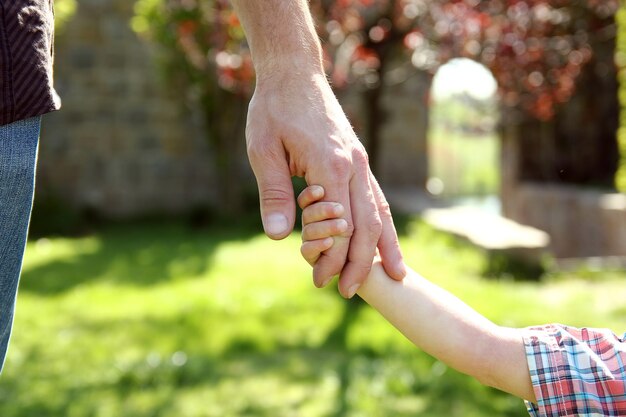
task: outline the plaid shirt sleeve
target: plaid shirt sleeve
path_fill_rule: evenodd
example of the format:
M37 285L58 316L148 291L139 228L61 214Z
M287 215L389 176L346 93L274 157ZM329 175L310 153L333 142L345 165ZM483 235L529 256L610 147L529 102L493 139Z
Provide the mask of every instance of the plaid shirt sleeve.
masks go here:
M526 402L529 414L537 417L576 416L626 416L626 333L621 339L608 329L579 329L557 324L523 329L523 336L527 360L537 404Z

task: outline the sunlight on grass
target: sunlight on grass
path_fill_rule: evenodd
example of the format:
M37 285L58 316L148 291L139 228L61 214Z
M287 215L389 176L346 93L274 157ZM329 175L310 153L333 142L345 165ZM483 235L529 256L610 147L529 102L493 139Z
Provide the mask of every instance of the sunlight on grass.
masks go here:
M78 239L65 239L59 238L52 240L46 238L42 238L30 244L28 250L28 256L25 257L23 266L24 270L30 269L53 262L72 262L72 260L84 255L97 253L100 249L100 240L94 237Z
M275 243L256 233L218 229L193 231L176 224L115 227L87 238L54 238L29 242L24 268L13 341L4 374L0 380L0 415L4 417L47 416L273 416L378 416L525 416L521 401L484 387L416 350L374 311L362 303L343 301L334 288L318 290L312 285L309 267L298 257L299 236ZM483 279L484 257L480 252L414 221L402 241L408 264L502 325L523 326L553 321L609 327L622 332L626 313L618 301L626 274L620 272L603 278L573 275L547 277L545 284Z

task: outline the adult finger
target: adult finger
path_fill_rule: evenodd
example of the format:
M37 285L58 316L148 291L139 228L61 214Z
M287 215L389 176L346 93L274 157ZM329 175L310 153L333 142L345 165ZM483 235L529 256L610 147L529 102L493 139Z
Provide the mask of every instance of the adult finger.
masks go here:
M251 166L256 177L259 191L261 215L265 232L271 239L282 239L289 235L293 228L295 220L295 204L290 172L284 148L278 139L258 139L254 137L248 137L248 154Z
M382 230L380 238L378 242L378 246L384 269L389 276L396 280L402 280L406 274L406 270L399 244L396 230L391 213L390 207L377 181L371 171L369 173L371 186L372 186L382 225Z
M308 241L303 242L301 246L301 253L304 259L312 266L316 263L320 256L323 251L327 250L332 247L334 241L332 237L328 237L323 239Z
M366 154L364 152L357 155L355 165L356 172L350 183L350 196L354 226L354 232L350 242L348 254L348 261L341 273L339 284L339 290L344 297L352 298L369 273L381 233L381 220L378 213L375 197L370 185L369 170Z

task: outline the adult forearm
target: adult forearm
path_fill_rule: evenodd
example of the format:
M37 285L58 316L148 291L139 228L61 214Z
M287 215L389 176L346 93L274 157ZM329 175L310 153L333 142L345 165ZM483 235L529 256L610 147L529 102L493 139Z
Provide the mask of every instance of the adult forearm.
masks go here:
M323 74L323 67L320 42L316 33L307 0L231 0L246 33L258 78L270 77L277 72L288 72L292 74Z
M526 363L522 340L515 329L508 329L497 326L479 314L456 297L410 270L404 281L399 282L389 279L380 265L376 264L365 283L357 293L376 309L392 324L417 346L452 367L462 372L475 377L482 382L534 402L534 397Z

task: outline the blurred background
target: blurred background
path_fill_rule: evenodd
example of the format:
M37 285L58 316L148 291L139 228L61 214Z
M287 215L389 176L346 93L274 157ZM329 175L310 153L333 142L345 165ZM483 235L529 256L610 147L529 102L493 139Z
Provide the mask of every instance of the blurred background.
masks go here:
M63 111L44 116L35 207L21 284L13 340L0 385L0 416L134 416L527 416L521 401L483 386L415 349L373 310L357 300L345 302L334 288L314 289L307 264L299 258L299 235L274 243L262 235L256 186L245 155L244 132L247 103L254 89L254 71L242 29L226 0L56 0L56 87L63 99ZM610 328L620 335L626 328L626 132L620 125L626 118L626 11L617 0L523 0L512 2L497 0L311 0L330 81L369 154L374 171L390 201L407 263L499 324L519 327L550 322ZM296 190L303 187L302 179L293 179Z

